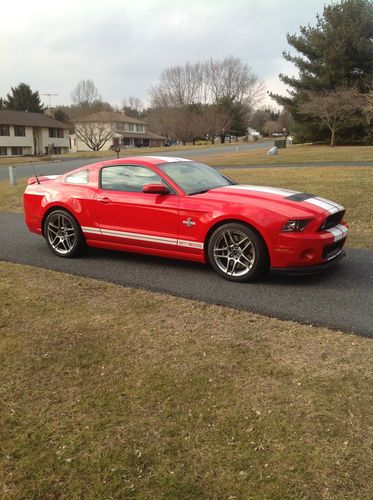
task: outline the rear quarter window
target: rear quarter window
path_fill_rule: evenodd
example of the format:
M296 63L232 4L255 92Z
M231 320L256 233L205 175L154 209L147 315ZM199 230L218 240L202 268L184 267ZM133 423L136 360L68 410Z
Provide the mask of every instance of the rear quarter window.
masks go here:
M88 170L83 170L70 175L68 175L65 179L65 183L72 184L88 184L89 177L88 172Z

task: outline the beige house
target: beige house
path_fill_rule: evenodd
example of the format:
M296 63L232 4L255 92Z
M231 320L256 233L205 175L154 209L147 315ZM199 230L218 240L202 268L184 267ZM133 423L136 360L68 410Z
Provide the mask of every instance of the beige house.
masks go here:
M63 123L53 119L41 113L36 113L4 110L0 110L0 156L13 156L50 154L56 154L67 153L69 149L68 127Z
M75 128L75 133L70 138L70 151L88 151L94 149L101 149L105 150L114 149L117 147L156 147L163 146L166 138L148 131L146 122L126 115L119 112L113 112L104 111L81 117L74 120Z

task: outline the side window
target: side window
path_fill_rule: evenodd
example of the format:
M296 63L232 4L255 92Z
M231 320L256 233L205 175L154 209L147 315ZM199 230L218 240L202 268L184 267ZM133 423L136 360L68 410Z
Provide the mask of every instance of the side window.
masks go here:
M164 183L162 178L150 169L145 167L128 165L129 166L120 166L104 167L101 171L101 188L107 190L111 190L129 192L142 192L143 186L147 184L157 183L155 184Z
M88 174L88 170L84 170L77 172L66 177L65 179L65 183L76 184L88 184L89 177Z

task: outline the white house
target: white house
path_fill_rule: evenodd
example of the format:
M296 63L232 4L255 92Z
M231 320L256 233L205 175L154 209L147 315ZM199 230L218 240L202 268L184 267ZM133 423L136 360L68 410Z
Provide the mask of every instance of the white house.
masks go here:
M75 127L75 134L70 137L70 151L87 151L98 148L99 149L107 150L122 146L135 147L150 146L148 147L163 146L165 142L165 138L147 130L147 123L142 120L127 116L123 113L117 112L101 111L101 112L90 114L73 120Z
M67 153L69 150L68 128L66 124L53 119L41 113L36 113L4 110L0 110L0 156L10 156L37 155L49 153L56 154Z
M249 138L255 138L255 137L259 138L260 136L260 132L250 127L248 127L247 130L247 134Z

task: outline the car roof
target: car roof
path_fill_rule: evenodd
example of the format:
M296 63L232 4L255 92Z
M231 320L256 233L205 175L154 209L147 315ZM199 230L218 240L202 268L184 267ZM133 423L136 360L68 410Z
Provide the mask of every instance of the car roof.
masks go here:
M166 156L134 156L132 157L127 157L109 160L104 161L85 166L85 168L98 169L105 165L109 165L113 166L117 165L130 164L128 163L136 164L159 165L159 164L176 162L183 161L192 161L185 158Z

